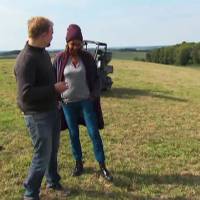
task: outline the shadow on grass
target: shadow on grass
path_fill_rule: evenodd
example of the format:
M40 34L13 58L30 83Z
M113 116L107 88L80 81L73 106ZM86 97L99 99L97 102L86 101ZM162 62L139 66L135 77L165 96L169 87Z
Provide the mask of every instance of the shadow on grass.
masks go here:
M95 173L94 168L90 167L84 167L84 174L94 174Z
M189 186L200 185L200 177L192 175L166 175L146 174L142 174L136 173L132 171L118 171L114 173L114 180L110 184L120 189L113 191L109 191L113 188L110 188L108 192L103 190L99 191L94 189L82 188L79 185L75 188L69 188L71 192L68 199L97 199L102 200L109 199L107 200L115 199L119 199L123 200L127 199L134 200L189 200L192 198L187 198L183 196L179 195L173 198L161 196L163 194L139 195L133 193L142 192L142 187L146 186L150 186L153 184L158 186L161 184L167 184L165 185L172 184ZM87 168L84 173L94 173L93 168ZM55 198L51 198L51 200L57 200L60 198L56 197ZM70 185L66 186L69 187ZM44 198L45 200L45 195Z
M91 190L85 190L79 189L73 190L72 188L70 198L74 198L78 196L82 196L86 198L94 199L98 199L103 200L107 199L111 200L115 199L122 200L126 199L135 200L160 200L160 197L152 197L148 195L149 196L141 195L136 195L132 194L129 192L123 191L125 192L119 192L115 191L111 192L107 192ZM189 199L182 196L178 196L180 197L170 198L162 198L162 200L189 200Z
M195 176L191 174L182 175L176 174L171 175L167 175L147 174L141 174L130 171L119 171L115 173L116 176L113 183L115 186L129 189L132 186L133 182L137 185L148 185L157 184L155 185L172 184L186 186L191 186L200 185L200 176Z
M178 196L173 198L167 197L163 197L162 194L143 195L139 195L133 194L141 191L143 186L149 186L153 185L157 186L165 184L167 185L172 184L186 186L194 186L200 184L200 176L188 175L166 175L146 174L142 174L136 173L132 171L118 171L113 173L114 179L111 185L121 189L116 191L101 191L85 188L86 189L80 188L71 188L70 198L82 197L85 199L89 198L92 199L96 199L103 200L108 199L108 200L112 199L116 199L151 200L189 200L191 199L180 195L176 195ZM88 168L84 171L87 173L94 173L93 168Z
M0 145L0 151L3 151L4 149L4 147Z
M146 96L151 97L164 99L169 100L175 101L186 102L189 100L185 99L184 99L176 97L169 95L171 93L167 91L160 91L142 90L138 89L122 88L113 88L109 91L106 91L102 93L102 96L105 97L109 97L118 98L127 99L134 98L138 96ZM163 94L155 94L157 93L165 93Z

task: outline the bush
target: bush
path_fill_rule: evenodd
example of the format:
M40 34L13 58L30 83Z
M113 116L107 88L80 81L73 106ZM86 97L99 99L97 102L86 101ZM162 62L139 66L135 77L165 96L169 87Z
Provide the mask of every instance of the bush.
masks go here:
M197 44L193 43L181 42L183 43L172 46L156 49L151 51L146 54L146 61L152 62L165 64L169 64L184 65L196 63L200 64L200 43Z
M194 64L200 64L200 43L199 43L195 45L192 51L192 60Z
M176 56L175 63L177 65L183 65L183 66L188 64L190 60L191 56L191 52L192 48L189 46L179 46L181 47L177 48L176 52Z

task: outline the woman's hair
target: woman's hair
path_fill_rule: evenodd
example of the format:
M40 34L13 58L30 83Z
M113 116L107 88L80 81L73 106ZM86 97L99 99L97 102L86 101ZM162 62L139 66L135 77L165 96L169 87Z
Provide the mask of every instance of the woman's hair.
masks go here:
M44 17L34 17L28 20L28 34L29 38L31 38L35 39L39 37L40 35L49 31L49 28L53 26L53 22L48 19Z

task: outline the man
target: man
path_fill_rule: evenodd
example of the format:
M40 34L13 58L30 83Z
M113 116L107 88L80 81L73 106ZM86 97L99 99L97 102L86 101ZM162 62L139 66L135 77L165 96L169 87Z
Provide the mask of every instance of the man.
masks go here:
M45 48L49 46L52 39L53 31L53 24L49 19L42 17L33 17L28 22L28 41L23 49L18 56L16 62L14 69L18 87L17 104L24 114L25 121L30 133L34 149L34 153L28 176L24 183L25 191L24 200L39 200L39 195L41 183L45 174L48 188L51 188L57 190L61 190L60 177L57 171L57 155L59 146L60 130L60 121L56 98L57 96L68 88L65 82L61 82L55 83L55 77L50 57Z

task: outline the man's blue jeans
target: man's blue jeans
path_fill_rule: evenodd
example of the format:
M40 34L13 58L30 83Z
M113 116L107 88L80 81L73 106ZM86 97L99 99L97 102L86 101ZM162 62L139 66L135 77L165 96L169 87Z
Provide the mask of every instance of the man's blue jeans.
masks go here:
M63 102L62 106L67 124L69 129L71 143L73 156L74 156L75 160L79 161L82 160L82 151L79 136L78 118L82 114L87 127L88 133L92 141L95 157L98 162L103 163L105 160L104 151L102 142L100 134L98 128L97 117L95 111L94 113L93 103L91 100L87 99L88 100L77 101L79 102L71 102L66 104L64 103Z
M54 184L59 183L60 177L57 171L57 157L59 145L60 133L60 116L59 111L56 109L51 111L42 113L36 113L29 115L25 115L25 121L29 131L32 141L34 148L34 153L33 157L28 176L24 183L25 189L25 196L33 197L37 198L39 194L41 183L45 174L46 178L48 184Z

